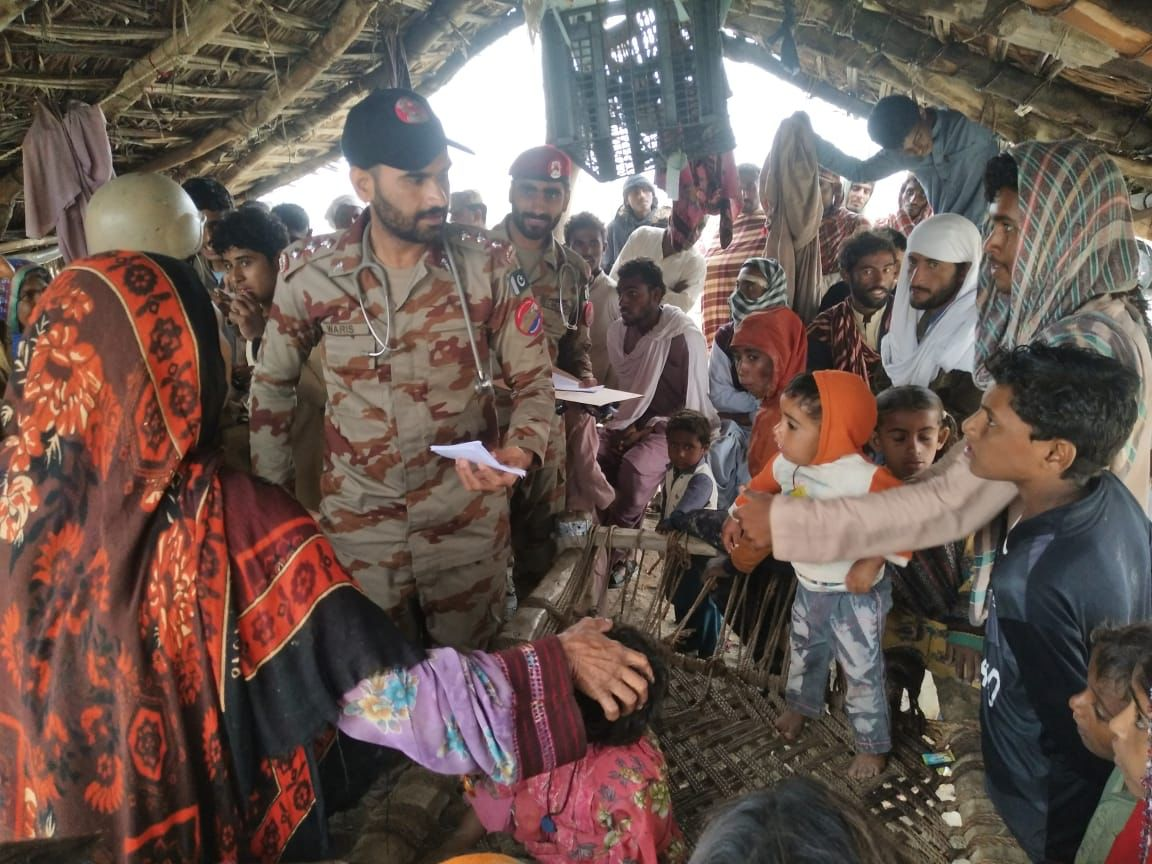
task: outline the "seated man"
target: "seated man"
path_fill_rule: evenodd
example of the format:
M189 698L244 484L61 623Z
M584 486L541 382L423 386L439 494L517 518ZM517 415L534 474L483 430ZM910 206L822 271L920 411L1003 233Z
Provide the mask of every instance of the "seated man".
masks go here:
M602 269L606 272L612 272L617 259L627 240L638 227L660 225L657 209L657 194L652 182L642 175L635 175L626 180L622 188L623 201L607 228L605 249L602 258Z
M217 222L211 241L211 249L224 263L224 289L219 295L224 313L243 339L248 368L255 366L277 283L278 260L289 243L288 230L279 218L258 208L245 207L228 213ZM323 381L318 353L314 351L304 366L296 388L297 406L289 433L296 471L294 492L298 501L313 512L319 508L323 447L323 417L327 394ZM246 470L250 469L249 432L246 406L223 431L225 463ZM245 387L242 401L247 404L247 391Z
M977 311L977 286L982 255L982 239L975 225L958 214L941 214L924 221L912 231L908 241L907 265L898 278L889 324L880 349L885 371L894 386L914 385L929 388L940 397L947 412L959 423L980 408L980 391L973 382Z
M852 238L844 244L840 254L841 273L849 288L849 298L818 316L809 327L808 363L810 371L832 369L854 373L867 380L875 394L888 387L888 383L879 352L879 346L885 310L896 279L896 249L889 239L874 232L866 232Z
M701 332L687 316L674 306L662 305L665 289L659 266L650 259L636 259L619 267L617 287L621 317L609 328L608 349L620 389L642 394L640 398L625 401L601 431L599 462L605 474L616 490L616 500L601 519L604 525L634 528L640 526L646 507L663 478L668 462L666 427L669 417L683 407L703 413L714 427L717 419L709 400L707 350ZM594 601L599 602L604 586L600 586Z
M656 263L667 292L665 302L675 306L684 312L689 312L696 306L703 292L706 269L706 264L702 253L694 247L708 219L705 215L694 217L689 214L690 208L678 200L673 206L673 210L667 227L642 226L635 229L621 250L609 276L619 283L621 266L631 260L646 258Z

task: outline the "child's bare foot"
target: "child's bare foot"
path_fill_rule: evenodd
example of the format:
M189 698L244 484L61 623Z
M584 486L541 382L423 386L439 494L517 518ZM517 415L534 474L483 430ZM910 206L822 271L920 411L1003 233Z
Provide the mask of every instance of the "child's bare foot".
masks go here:
M787 742L794 743L798 740L806 724L806 717L793 709L787 708L780 716L774 724L777 731Z
M888 754L858 753L849 765L847 772L849 778L860 780L872 778L878 776L886 769L888 761Z

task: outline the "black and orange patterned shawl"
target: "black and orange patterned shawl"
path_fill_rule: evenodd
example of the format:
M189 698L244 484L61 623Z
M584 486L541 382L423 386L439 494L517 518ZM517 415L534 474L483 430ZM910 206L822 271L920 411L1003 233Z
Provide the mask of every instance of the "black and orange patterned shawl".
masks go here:
M177 261L131 253L110 253L74 262L49 287L22 347L2 414L4 437L0 451L0 671L0 840L101 833L106 859L120 862L276 860L322 836L325 814L317 767L342 693L381 667L421 660L347 577L308 515L278 489L220 471L211 447L225 383L212 308L189 269Z

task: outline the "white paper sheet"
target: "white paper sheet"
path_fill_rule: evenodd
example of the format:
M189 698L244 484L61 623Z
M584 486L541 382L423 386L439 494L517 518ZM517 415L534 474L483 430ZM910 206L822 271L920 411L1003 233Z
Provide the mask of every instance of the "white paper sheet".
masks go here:
M597 385L589 387L582 386L579 380L571 376L566 373L554 370L552 377L554 389L559 392L577 391L587 393L596 393L604 389L604 385Z
M527 476L525 470L501 464L480 441L472 441L464 443L451 445L433 445L430 449L435 453L445 458L454 459L464 459L471 462L521 477Z

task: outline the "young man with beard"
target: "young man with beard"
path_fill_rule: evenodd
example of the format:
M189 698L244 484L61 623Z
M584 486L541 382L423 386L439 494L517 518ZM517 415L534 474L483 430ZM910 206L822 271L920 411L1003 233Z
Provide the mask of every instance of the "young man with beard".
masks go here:
M254 471L273 483L290 484L293 469L288 439L301 367L314 345L323 344L327 400L320 522L342 563L357 579L368 596L391 613L409 637L454 647L482 647L498 629L504 601L508 545L508 491L516 476L461 461L454 465L430 452L430 446L481 439L503 464L528 470L541 464L555 407L541 310L533 297L513 292L514 252L510 247L447 225L449 143L425 98L407 89L376 90L349 112L341 140L354 189L368 207L346 232L285 252L252 387L251 431ZM500 437L487 372L498 369L513 393L508 431Z
M554 366L590 386L597 383L590 364L588 269L583 258L557 241L553 233L569 203L572 162L565 152L548 145L528 149L518 156L510 168L509 215L489 232L491 239L512 245L519 268L509 276L509 287L517 297L533 297L542 309L543 327ZM585 444L572 453L566 453L565 422L554 412L548 445L541 468L515 487L511 503L511 526L516 596L525 598L543 578L554 561L556 520L565 507L565 473L586 476L594 470L596 455L594 422L588 413L572 411L585 433ZM510 395L501 390L499 402L502 426L506 421Z
M923 187L914 175L909 174L902 185L899 197L899 208L896 213L877 222L876 228L892 228L907 237L916 226L934 214L932 208L928 203Z
M881 352L885 370L894 386L914 385L929 388L939 396L950 415L959 423L979 408L981 393L973 381L977 312L977 288L981 259L981 237L975 225L959 214L937 214L914 228L908 240L907 260L898 277L889 326L882 339Z
M850 183L846 196L845 205L848 210L857 214L862 214L873 194L875 186L874 182L866 182L856 181Z
M848 299L819 315L808 328L808 371L832 369L854 373L865 379L875 394L885 389L889 384L879 353L880 340L885 312L896 278L896 249L888 239L875 233L865 232L849 239L840 250L840 272L850 288Z

